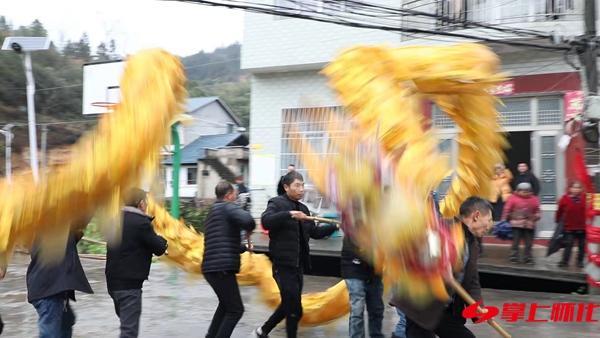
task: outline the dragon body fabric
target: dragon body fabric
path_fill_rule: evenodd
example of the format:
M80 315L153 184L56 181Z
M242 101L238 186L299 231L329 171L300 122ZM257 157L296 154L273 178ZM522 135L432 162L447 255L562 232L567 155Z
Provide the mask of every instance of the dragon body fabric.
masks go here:
M421 111L426 100L434 102L450 116L461 130L458 139L460 157L448 195L442 202L442 213L448 217L456 215L461 201L470 195L485 194L494 163L500 160L504 139L499 130L495 98L487 91L503 78L497 74L498 62L496 56L485 47L471 44L446 47L408 47L402 48L370 47L356 48L343 53L324 70L349 115L331 119L328 127L332 133L341 126L352 127L329 146L337 153L324 159L315 154L307 141L299 138L292 146L299 151L312 180L323 193L331 197L342 212L345 231L364 247L364 254L382 274L386 283L416 302L424 303L433 298L448 298L443 280L460 262L463 238L458 226L441 222L429 197L432 190L451 172L447 159L438 154L436 139ZM169 126L180 116L185 98L183 67L178 60L164 51L151 50L129 57L121 85L121 100L112 113L103 117L96 131L82 139L73 149L73 161L49 170L36 185L26 173L16 177L10 185L5 181L0 182L0 254L6 260L16 245L28 246L38 237L50 258L64 247L71 224L97 210L113 218L118 216L124 190L140 184L140 179L157 169L158 149L168 142ZM173 219L162 206L150 199L148 213L155 217L154 228L169 241L169 254L166 258L189 273L200 273L204 237L180 220ZM303 295L303 325L316 325L341 317L349 311L349 297L344 283L340 282L325 291ZM271 275L271 263L265 255L244 253L238 280L245 285L257 285L266 304L275 306L280 302L277 286Z

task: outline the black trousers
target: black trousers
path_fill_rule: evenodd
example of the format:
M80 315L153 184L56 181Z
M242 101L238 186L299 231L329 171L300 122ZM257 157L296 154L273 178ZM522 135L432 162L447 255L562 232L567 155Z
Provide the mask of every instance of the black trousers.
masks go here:
M578 250L577 263L583 263L585 252L585 230L578 231L565 231L565 235L564 240L565 245L562 258L562 262L568 264L570 260L573 245L575 240L579 241L578 242Z
M525 243L524 258L525 260L532 259L532 252L531 254L532 249L534 233L533 229L516 228L512 228L513 237L513 241L511 249L511 257L519 259L519 244L522 238Z
M498 197L498 198L497 202L493 203L491 203L493 208L493 221L497 221L496 222L501 220L504 204L504 200L503 202L502 197Z
M128 290L109 291L109 294L113 300L115 311L120 320L120 338L133 338L138 337L139 331L139 324L142 306L142 289L130 289Z
M286 332L288 338L295 338L297 335L298 323L301 318L303 313L301 301L301 297L303 285L303 272L301 268L283 267L277 267L273 266L273 276L280 290L281 302L275 311L262 327L263 334L269 334L274 327L285 318L286 320Z
M212 273L205 273L204 277L215 292L219 300L219 304L215 312L206 336L208 338L217 338L231 337L233 330L243 315L244 309L235 273L233 272L216 272Z
M473 338L477 337L465 326L466 321L464 318L455 316L451 313L450 309L445 311L440 323L438 325L433 331L427 330L421 327L416 323L407 317L406 338L435 338L437 336L441 338Z

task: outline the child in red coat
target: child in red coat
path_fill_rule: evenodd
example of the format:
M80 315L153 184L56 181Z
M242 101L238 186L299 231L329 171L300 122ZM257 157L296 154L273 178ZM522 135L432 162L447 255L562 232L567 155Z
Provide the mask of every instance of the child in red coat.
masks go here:
M586 218L585 197L582 192L583 188L580 182L575 181L571 183L567 194L563 195L559 202L559 206L555 218L556 222L563 222L565 235L564 240L565 246L562 259L559 264L559 267L568 267L574 241L577 238L578 244L577 266L583 269L583 263L585 243L585 228Z
M513 241L511 249L510 261L513 263L519 263L519 245L522 239L525 243L524 257L523 262L530 265L534 264L532 253L532 248L534 235L537 222L540 218L540 204L539 200L532 192L532 185L527 182L522 182L517 185L515 193L508 198L503 211L502 220L510 222L513 234Z

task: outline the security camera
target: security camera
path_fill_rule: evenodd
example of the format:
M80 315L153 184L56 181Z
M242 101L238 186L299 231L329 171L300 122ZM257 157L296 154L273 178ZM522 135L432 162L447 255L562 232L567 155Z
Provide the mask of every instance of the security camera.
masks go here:
M22 48L20 44L16 42L12 42L10 46L11 46L11 47L15 52L20 54L22 52Z

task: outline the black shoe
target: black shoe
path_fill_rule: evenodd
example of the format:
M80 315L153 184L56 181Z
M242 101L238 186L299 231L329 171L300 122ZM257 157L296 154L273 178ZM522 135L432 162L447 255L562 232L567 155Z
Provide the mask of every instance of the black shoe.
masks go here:
M510 257L509 259L511 263L516 264L520 263L519 262L519 261L518 257Z
M578 262L577 265L578 268L584 268L585 266L583 262Z
M524 263L528 265L535 265L535 261L533 259L529 258L527 259L525 259Z
M562 268L567 267L568 267L568 263L562 261L558 263L558 267Z

